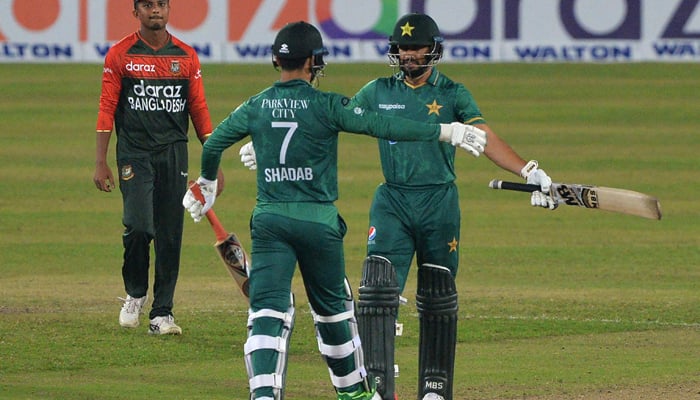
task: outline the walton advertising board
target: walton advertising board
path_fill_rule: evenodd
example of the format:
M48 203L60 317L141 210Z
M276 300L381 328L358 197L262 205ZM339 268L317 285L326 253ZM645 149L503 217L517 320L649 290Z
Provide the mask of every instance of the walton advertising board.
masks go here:
M287 22L306 20L318 26L331 53L332 62L386 62L387 40L395 21L407 12L427 13L437 21L446 40L444 61L451 62L611 62L666 61L686 62L700 60L700 0L171 0L169 31L196 47L202 62L259 63L270 61L270 46L277 31ZM128 0L0 0L0 62L101 62L111 44L138 28L138 22L132 14L132 2Z

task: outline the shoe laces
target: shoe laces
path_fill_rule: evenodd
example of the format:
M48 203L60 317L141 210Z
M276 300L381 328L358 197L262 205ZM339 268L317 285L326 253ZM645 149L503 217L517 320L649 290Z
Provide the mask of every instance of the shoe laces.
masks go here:
M141 310L140 309L141 305L140 298L136 298L129 296L125 298L118 297L118 299L124 302L123 308L126 312L130 313L134 313Z

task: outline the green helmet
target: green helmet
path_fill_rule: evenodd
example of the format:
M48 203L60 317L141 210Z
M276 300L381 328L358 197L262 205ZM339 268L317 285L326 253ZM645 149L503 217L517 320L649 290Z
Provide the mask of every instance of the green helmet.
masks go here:
M389 39L389 44L399 46L432 46L443 41L438 27L436 23L429 15L413 13L405 15L399 19L395 25L392 36Z
M401 68L401 61L399 53L399 48L408 47L429 47L428 51L425 55L425 62L417 69L413 70L401 69L407 74L411 76L419 76L426 72L428 68L437 64L441 58L443 53L443 38L436 23L430 16L423 14L412 13L402 16L396 23L392 35L389 39L390 48L388 54L390 62L390 66L394 68Z

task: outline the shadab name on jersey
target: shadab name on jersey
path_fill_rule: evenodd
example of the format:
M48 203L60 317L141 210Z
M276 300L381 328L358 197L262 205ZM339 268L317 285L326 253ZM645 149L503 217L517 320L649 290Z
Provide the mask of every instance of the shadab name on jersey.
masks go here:
M267 168L264 170L266 182L300 181L308 181L313 180L313 170L309 167L304 168L300 167L298 168Z

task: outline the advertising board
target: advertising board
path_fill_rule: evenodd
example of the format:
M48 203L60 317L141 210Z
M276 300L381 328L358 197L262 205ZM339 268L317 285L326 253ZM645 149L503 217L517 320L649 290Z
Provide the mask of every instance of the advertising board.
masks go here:
M270 46L277 31L287 22L305 20L319 27L333 62L386 62L387 41L394 23L401 15L410 12L428 13L437 21L445 40L444 62L637 62L641 61L690 62L700 60L700 0L171 0L169 30L196 48L203 63L269 63ZM101 62L111 44L138 28L138 22L132 14L133 2L126 0L46 0L31 2L24 0L0 0L0 62Z

